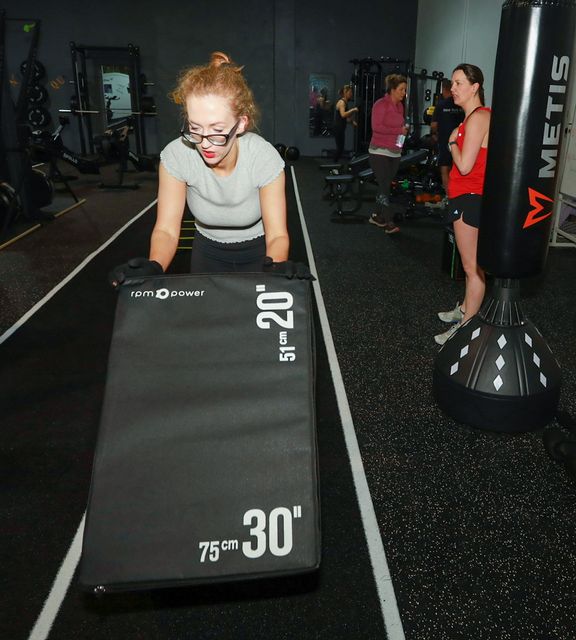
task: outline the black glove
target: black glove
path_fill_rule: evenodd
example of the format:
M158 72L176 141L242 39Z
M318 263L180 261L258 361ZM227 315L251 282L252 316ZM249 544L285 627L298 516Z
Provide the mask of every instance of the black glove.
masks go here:
M275 273L283 275L289 279L296 277L298 279L315 280L316 278L311 273L309 268L306 264L289 260L281 262L274 262L272 258L266 255L263 262L263 271L267 273Z
M164 273L162 266L158 262L149 260L145 258L140 257L131 259L126 263L115 267L108 275L108 281L115 288L121 285L125 280L145 276L160 275Z

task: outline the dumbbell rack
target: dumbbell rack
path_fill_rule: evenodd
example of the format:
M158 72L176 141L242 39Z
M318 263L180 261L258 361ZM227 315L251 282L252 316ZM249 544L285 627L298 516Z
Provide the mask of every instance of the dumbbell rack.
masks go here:
M4 233L20 213L26 220L43 220L51 218L51 214L42 213L41 208L52 200L52 183L41 173L33 170L29 156L25 151L28 141L27 115L32 83L42 75L43 66L36 60L40 33L40 20L26 18L7 18L5 10L0 10L0 77L1 107L0 156L3 160L2 171L2 197L0 201L0 233ZM24 33L31 34L27 59L20 66L23 79L16 102L12 99L6 51L6 31L7 23L15 23L22 24ZM43 91L36 91L36 99L42 99Z

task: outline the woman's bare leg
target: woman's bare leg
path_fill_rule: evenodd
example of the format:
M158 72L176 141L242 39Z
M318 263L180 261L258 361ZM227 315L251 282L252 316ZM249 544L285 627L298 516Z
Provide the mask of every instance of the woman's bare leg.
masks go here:
M462 265L466 275L466 282L465 297L462 306L464 313L464 317L462 322L465 322L478 312L482 303L485 292L485 276L484 272L477 263L478 229L467 224L461 219L454 222L454 230L456 242L460 255Z

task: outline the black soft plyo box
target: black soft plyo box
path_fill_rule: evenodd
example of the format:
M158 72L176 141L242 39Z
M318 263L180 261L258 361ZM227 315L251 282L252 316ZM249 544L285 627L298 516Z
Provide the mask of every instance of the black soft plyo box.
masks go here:
M104 591L184 585L301 573L317 568L320 561L320 537L314 395L314 362L310 283L269 274L225 274L153 277L120 287L85 528L79 578L82 587Z

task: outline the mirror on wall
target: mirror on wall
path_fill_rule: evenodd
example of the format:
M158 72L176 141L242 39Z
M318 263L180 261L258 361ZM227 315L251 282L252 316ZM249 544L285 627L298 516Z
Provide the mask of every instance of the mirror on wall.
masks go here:
M101 65L101 71L102 89L106 118L106 124L109 125L130 116L132 112L132 102L130 90L130 71L129 67L116 65Z
M333 74L315 73L309 74L309 133L310 137L327 137L332 136L332 128L334 113L334 107L337 99L335 95L335 83Z

